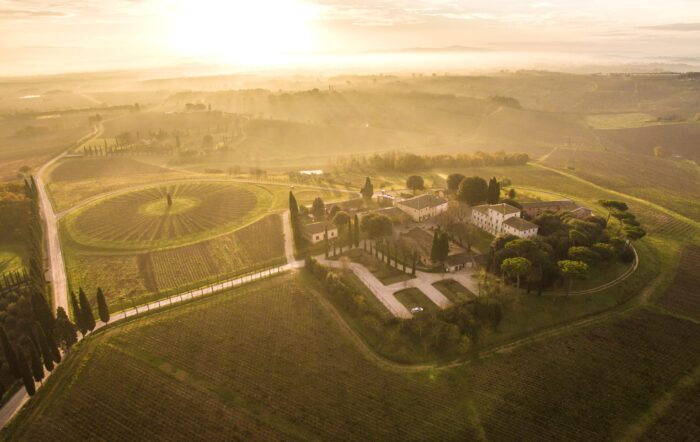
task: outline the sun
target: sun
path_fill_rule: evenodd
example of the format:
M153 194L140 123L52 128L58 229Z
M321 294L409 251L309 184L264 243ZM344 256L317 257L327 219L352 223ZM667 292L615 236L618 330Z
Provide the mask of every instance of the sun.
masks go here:
M215 0L181 0L174 5L169 1L169 29L171 44L180 55L200 57L226 63L257 64L273 63L289 55L309 53L313 48L313 21L318 13L315 7L300 0L257 0L251 1L231 0L227 1Z

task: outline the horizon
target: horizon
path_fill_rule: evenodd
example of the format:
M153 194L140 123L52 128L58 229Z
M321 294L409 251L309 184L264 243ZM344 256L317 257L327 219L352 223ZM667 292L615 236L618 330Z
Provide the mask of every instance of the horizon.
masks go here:
M598 66L648 65L658 63L677 67L680 71L698 69L700 58L696 48L700 33L700 8L694 8L689 0L671 0L662 4L640 5L627 0L581 4L568 0L541 2L508 1L493 5L484 1L466 2L417 1L401 2L266 0L254 4L180 1L172 4L159 0L134 2L118 0L87 6L76 1L50 2L18 0L2 0L0 6L0 77L143 69L162 69L197 64L243 71L279 70L338 70L348 72L382 70L396 66L401 70L423 70L429 64L424 57L406 57L407 48L433 49L438 68L460 72L478 69L546 68L566 71ZM458 54L445 54L444 47L472 49ZM378 54L402 54L384 61Z

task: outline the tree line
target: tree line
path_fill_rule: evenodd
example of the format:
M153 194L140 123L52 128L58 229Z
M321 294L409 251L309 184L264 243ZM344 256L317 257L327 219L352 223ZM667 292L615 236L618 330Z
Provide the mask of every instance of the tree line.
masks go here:
M513 166L526 164L530 159L526 153L507 153L502 151L490 153L478 151L472 154L461 153L454 155L419 155L392 151L368 156L357 155L339 158L333 162L332 167L339 170L366 170L406 172L423 171L430 168L453 167Z
M32 177L24 183L24 194L30 202L29 214L26 221L28 260L25 283L12 285L9 290L0 293L0 346L2 350L0 357L0 398L4 393L8 384L21 381L29 395L35 394L35 383L43 380L46 372L52 371L62 358L61 351L66 352L77 342L77 329L65 310L59 307L54 315L48 301L47 283L44 277L43 231L39 214L38 193L35 181ZM73 313L83 335L95 328L94 319L90 323L89 318L92 314L89 301L82 291L84 299L79 307L73 306ZM97 296L101 318L105 322L109 321L109 312L103 292L98 288Z

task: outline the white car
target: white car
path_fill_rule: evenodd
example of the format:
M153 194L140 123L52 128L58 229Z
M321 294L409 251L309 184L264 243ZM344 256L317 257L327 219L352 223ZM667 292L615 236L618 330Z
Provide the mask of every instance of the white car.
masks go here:
M410 309L410 312L413 314L421 312L422 312L425 310L421 307L414 307Z

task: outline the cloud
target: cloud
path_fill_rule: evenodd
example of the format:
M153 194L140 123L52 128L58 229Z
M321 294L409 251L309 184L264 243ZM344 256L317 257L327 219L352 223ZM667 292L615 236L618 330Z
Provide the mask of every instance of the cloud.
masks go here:
M637 28L639 29L649 30L666 31L683 31L687 32L700 31L700 23L673 23L669 24L666 24L650 26L643 26Z
M0 17L49 17L64 16L64 14L59 12L43 10L39 11L35 10L9 9L0 9Z

